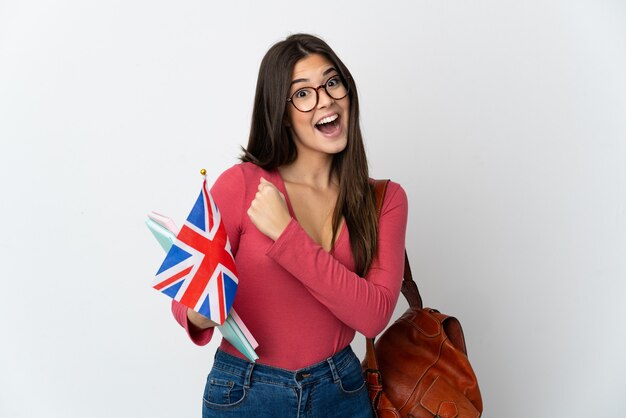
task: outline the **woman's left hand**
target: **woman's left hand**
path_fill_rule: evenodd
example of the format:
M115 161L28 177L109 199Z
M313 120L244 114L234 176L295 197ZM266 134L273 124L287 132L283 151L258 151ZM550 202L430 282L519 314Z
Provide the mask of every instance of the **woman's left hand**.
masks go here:
M271 183L262 177L256 195L249 208L247 213L254 225L264 234L275 241L280 236L291 220L290 216L284 195Z

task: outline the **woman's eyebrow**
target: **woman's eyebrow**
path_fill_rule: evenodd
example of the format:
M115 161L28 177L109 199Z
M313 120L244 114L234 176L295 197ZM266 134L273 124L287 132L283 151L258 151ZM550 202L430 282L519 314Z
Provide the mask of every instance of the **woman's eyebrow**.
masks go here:
M324 71L323 75L325 76L334 71L337 72L338 72L334 67L330 67L330 68L325 71Z
M291 85L302 82L310 82L310 79L300 78L301 79L296 79L291 82ZM333 72L333 71L336 72L338 71L333 67L331 67L324 71L322 75L325 76Z

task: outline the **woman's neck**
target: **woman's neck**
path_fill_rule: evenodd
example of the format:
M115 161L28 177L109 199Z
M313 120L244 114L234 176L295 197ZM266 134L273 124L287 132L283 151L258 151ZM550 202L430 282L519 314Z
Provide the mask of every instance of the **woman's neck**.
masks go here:
M319 190L323 190L329 187L334 183L337 183L334 173L332 171L332 157L323 159L311 159L305 160L301 158L297 158L293 163L279 167L278 169L284 181L294 183L305 185Z

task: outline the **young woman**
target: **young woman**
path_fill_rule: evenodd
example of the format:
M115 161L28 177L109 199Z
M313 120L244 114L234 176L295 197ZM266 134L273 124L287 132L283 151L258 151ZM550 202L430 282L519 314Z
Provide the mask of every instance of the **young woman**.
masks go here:
M249 141L240 163L225 171L210 190L222 214L238 269L239 287L234 303L236 310L259 343L257 363L250 363L224 339L217 351L204 393L203 417L239 417L272 418L319 417L330 418L373 417L358 358L349 347L357 331L370 338L382 331L389 321L399 295L403 273L407 202L403 189L393 182L389 184L379 220L376 213L374 192L369 183L367 162L359 126L359 110L356 86L348 69L325 42L313 36L298 33L276 44L267 52L260 66ZM195 344L204 345L212 339L215 323L174 301L173 313Z

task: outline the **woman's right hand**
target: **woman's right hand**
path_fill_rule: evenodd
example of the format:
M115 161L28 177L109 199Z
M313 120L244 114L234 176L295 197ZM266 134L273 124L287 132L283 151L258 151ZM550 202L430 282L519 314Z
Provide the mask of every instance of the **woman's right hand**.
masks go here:
M261 177L257 192L247 212L250 219L259 231L275 241L282 233L291 221L291 216L289 212L285 197L274 184Z
M201 314L189 308L187 310L187 317L190 323L199 330L203 330L220 325Z

